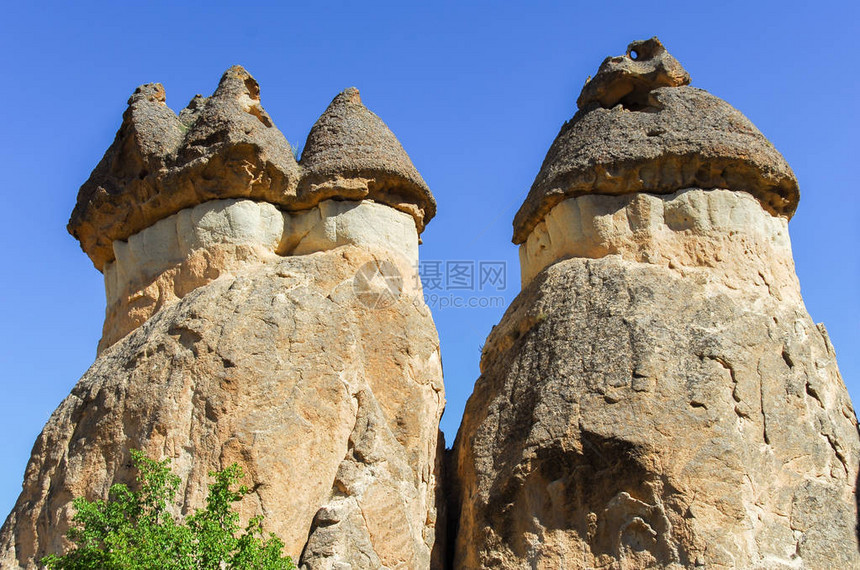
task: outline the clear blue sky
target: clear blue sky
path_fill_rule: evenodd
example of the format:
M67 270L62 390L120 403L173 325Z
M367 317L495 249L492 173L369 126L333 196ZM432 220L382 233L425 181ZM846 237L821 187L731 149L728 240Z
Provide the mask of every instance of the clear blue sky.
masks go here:
M179 111L195 93L210 94L226 67L242 63L261 83L263 105L289 140L303 142L311 125L336 93L351 84L360 88L365 104L384 119L399 138L438 199L439 213L426 230L420 256L426 260L503 260L509 264L505 305L519 292L517 251L510 242L511 222L561 124L573 114L579 89L605 56L621 54L629 41L658 35L692 75L693 83L727 100L747 115L788 159L800 181L802 200L790 227L799 277L809 312L830 330L842 373L856 403L860 400L860 286L860 201L857 182L860 18L856 2L654 2L432 2L425 9L412 2L328 2L326 7L280 3L201 2L13 3L4 1L0 31L5 81L0 93L0 157L5 175L0 236L4 245L0 337L2 392L0 399L0 517L5 517L16 499L33 442L48 417L93 360L103 318L104 303L102 278L64 229L78 190L113 138L129 95L141 82L163 82L170 106ZM448 405L442 424L450 446L478 371L480 346L504 310L498 309L437 309L434 315L441 337Z

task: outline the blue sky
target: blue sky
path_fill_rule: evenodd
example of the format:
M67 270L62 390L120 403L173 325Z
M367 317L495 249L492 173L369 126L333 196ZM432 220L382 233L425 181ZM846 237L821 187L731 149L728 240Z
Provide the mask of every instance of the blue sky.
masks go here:
M505 307L519 290L517 251L511 243L511 222L561 124L573 114L580 87L606 56L621 54L629 41L657 35L692 75L693 84L724 98L748 116L787 158L800 180L801 204L789 227L804 299L815 322L825 322L836 348L842 374L856 402L860 396L860 279L860 195L857 182L860 82L856 71L860 18L856 2L712 2L708 3L482 2L329 2L325 4L210 2L4 3L0 32L5 81L0 93L0 153L5 177L0 238L5 246L0 291L4 311L0 324L0 434L0 517L8 513L17 497L30 450L46 419L92 362L105 311L102 278L64 229L79 187L113 139L129 94L142 82L163 82L170 107L178 111L197 93L210 94L224 70L239 62L260 81L263 105L290 141L303 142L311 125L340 89L357 85L367 106L383 118L397 135L437 197L439 212L424 234L423 260L506 261L508 284L502 294ZM441 338L448 406L442 424L450 446L478 371L480 347L505 309L435 309L434 316Z

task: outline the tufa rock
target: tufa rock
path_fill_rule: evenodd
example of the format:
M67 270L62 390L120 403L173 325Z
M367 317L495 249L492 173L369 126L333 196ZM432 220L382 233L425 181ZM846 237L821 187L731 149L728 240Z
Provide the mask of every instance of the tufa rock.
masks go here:
M521 281L523 288L545 268L561 259L572 257L599 258L608 255L619 255L628 260L673 267L691 277L705 270L708 281L718 281L732 288L767 286L771 294L781 299L800 300L790 244L787 219L767 214L753 197L747 193L716 189L711 190L687 189L666 196L641 193L613 196L589 194L563 201L551 210L520 247Z
M107 308L99 351L103 350L142 324L162 308L223 274L233 273L244 266L275 260L284 255L303 255L347 245L384 250L406 267L418 267L418 240L413 219L407 214L377 203L328 200L311 209L298 212L284 212L270 203L248 200L229 199L209 201L167 217L123 241L114 242L115 260L105 265L104 274Z
M352 87L345 90L336 97L311 129L302 153L301 164L304 170L299 189L299 199L317 201L336 196L351 199L372 199L408 213L414 217L419 233L435 214L436 203L426 184L394 135L382 121L362 104L358 89Z
M648 40L632 42L628 46L626 55L606 58L600 67L596 76L588 80L577 100L577 106L581 109L595 102L605 108L611 108L620 102L628 107L647 106L649 93L658 87L677 87L690 84L690 76L677 60L667 52L658 38L654 37Z
M438 424L444 405L439 343L432 318L420 295L408 288L413 279L402 264L403 290L393 303L369 305L355 291L354 276L363 266L400 263L386 251L347 245L329 251L257 261L202 285L154 314L142 325L104 351L47 422L33 449L20 497L0 533L0 568L35 568L40 556L61 551L72 516L72 497L104 498L113 483L134 481L127 450L137 447L153 458L169 458L182 481L178 494L186 513L204 505L210 471L238 462L247 474L243 482L254 492L239 504L243 520L264 514L267 529L284 539L287 552L309 569L338 567L338 563L357 568L430 568L436 546L439 466Z
M824 328L814 324L800 302L784 302L765 293L766 283L748 291L707 282L707 267L694 279L677 270L611 255L595 259L581 257L560 261L539 274L512 304L484 345L480 376L467 405L454 448L458 508L455 568L769 568L855 568L859 566L855 493L860 457L856 418Z
M187 123L188 131L171 169L165 176L163 191L172 194L193 196L194 200L184 207L189 207L215 198L250 198L275 204L287 204L294 196L299 177L299 170L289 144L260 103L260 88L254 78L239 65L226 70L214 94L210 98L195 97L180 115Z
M253 198L280 204L294 197L299 175L298 166L284 137L261 107L258 83L241 66L234 66L225 72L214 94L210 98L195 97L178 118L166 105L163 87L157 83L139 87L131 98L115 140L80 191L68 225L69 232L81 242L81 246L99 270L114 259L113 241L123 240L158 221L181 210L214 198Z
M34 569L43 555L64 550L74 496L105 499L111 484L133 480L128 449L139 448L155 459L170 458L180 479L181 508L187 513L203 505L211 472L237 462L244 468L252 494L241 503L243 521L260 514L303 568L431 568L442 564L446 516L440 487L444 444L437 426L445 404L438 336L419 286L417 229L432 215L433 198L396 140L379 119L353 100L343 116L335 104L311 134L308 170L320 184L299 186L302 172L284 138L261 107L257 82L239 66L228 70L211 98L195 97L178 117L165 106L162 86L149 84L135 91L116 139L80 192L69 228L104 275L108 307L97 360L51 417L34 446L19 500L0 531L0 567ZM328 175L340 187L325 189ZM340 151L340 165L329 160Z
M659 87L649 93L648 110L626 109L623 96L605 85L582 90L585 107L561 131L517 219L523 289L483 345L480 372L452 451L454 568L860 568L856 490L860 460L857 420L823 325L814 324L803 304L788 235L788 209L778 210L775 189L795 189L792 173L777 152L763 145L764 138L733 108L706 93L688 87ZM602 108L597 98L622 96L620 105Z
M687 188L720 188L751 193L770 213L790 218L797 206L799 193L794 174L782 156L750 121L726 102L702 90L687 86L687 74L655 38L644 42L635 42L628 48L639 53L635 61L628 55L607 59L597 74L584 88L579 100L581 108L562 128L550 149L524 203L514 218L513 243L522 244L533 229L554 206L566 198L589 194L616 195L637 192L668 194Z
M141 213L135 204L159 193L158 173L167 168L183 139L185 129L177 116L165 104L166 97L162 84L147 84L137 88L128 101L128 108L123 115L123 121L113 143L80 190L68 227L70 233L80 241L82 249L89 255L98 269L113 257L111 246L112 239L123 239L144 227ZM124 230L127 225L131 231Z
M259 84L241 66L234 66L225 72L214 94L207 98L197 95L178 116L166 106L163 86L154 83L136 89L115 140L95 170L81 188L68 227L99 270L116 258L112 243L125 240L154 223L180 211L214 199L245 198L264 201L292 211L310 209L326 199L372 199L412 215L419 234L435 213L435 200L394 135L379 118L363 106L354 88L338 96L312 129L304 153L302 168L297 164L290 145L261 105Z

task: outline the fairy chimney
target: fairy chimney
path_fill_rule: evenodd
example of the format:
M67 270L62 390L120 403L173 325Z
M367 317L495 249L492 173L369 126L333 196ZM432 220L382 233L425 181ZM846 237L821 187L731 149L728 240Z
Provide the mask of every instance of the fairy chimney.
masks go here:
M0 532L0 567L35 569L41 556L62 551L72 512L72 497L104 498L113 483L131 481L129 449L141 449L153 458L170 458L180 480L185 513L203 505L210 472L239 462L253 493L240 503L244 519L264 513L266 528L284 539L287 551L303 568L394 567L427 568L441 560L437 523L442 443L437 426L445 403L438 337L416 275L419 234L436 210L431 192L388 127L361 104L357 89L348 89L336 98L311 131L301 163L260 102L260 86L239 66L227 70L212 97L197 96L178 116L167 107L162 85L146 84L134 92L115 140L80 191L68 228L106 280L107 312L98 358L51 417L35 445L18 502Z
M606 59L579 95L577 114L561 128L514 223L513 241L519 244L523 290L490 335L482 352L481 370L454 445L456 546L455 568L543 568L846 568L859 566L855 490L860 452L856 418L824 327L812 321L803 304L791 254L788 225L799 199L796 179L784 159L746 117L721 99L688 85L690 77L656 38L631 44L625 55Z

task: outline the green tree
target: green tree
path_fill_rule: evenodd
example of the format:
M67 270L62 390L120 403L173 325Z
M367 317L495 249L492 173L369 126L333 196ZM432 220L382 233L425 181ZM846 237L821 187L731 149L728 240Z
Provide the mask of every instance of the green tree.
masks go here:
M169 460L158 462L148 458L140 451L132 450L132 459L137 472L138 491L132 491L124 483L112 486L107 500L88 501L80 497L73 500L75 511L72 527L67 535L73 546L65 555L48 555L40 561L51 570L289 570L296 569L290 557L282 554L284 543L272 533L265 537L262 528L262 517L253 517L242 531L239 516L231 507L249 492L246 486L231 489L244 475L240 467L234 464L224 470L210 473L215 481L210 485L205 508L199 509L184 521L173 516L167 508L175 499L181 479L169 470Z

